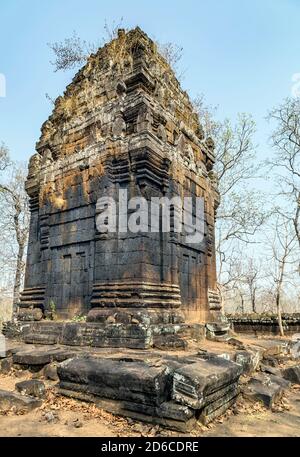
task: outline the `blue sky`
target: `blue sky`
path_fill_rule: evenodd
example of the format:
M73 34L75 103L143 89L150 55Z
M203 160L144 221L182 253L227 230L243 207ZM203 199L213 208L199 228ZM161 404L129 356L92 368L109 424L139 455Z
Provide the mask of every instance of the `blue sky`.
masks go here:
M163 42L172 41L184 47L182 66L185 70L183 86L192 97L203 92L208 103L219 106L219 115L234 119L238 112L248 112L253 114L258 126L257 138L260 158L271 154L267 141L270 128L264 119L269 109L291 94L292 75L300 72L300 0L163 0L141 1L133 0L0 0L0 72L6 76L7 98L0 98L0 140L6 143L15 159L26 160L34 153L35 143L38 139L41 125L50 114L51 105L45 96L46 92L53 98L61 94L75 72L55 73L49 62L53 56L47 42L59 41L71 35L74 29L84 40L99 41L104 35L103 27L105 20L110 24L124 17L124 26L131 27L138 25L153 38Z

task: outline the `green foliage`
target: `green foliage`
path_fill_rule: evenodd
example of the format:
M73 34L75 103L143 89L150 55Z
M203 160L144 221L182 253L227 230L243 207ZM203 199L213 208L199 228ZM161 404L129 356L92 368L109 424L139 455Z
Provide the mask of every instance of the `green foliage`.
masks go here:
M72 322L86 322L87 315L86 317L86 315L82 315L78 314L80 315L76 315L72 318Z
M51 313L51 320L55 320L56 318L56 305L54 301L52 299L49 304L49 306Z

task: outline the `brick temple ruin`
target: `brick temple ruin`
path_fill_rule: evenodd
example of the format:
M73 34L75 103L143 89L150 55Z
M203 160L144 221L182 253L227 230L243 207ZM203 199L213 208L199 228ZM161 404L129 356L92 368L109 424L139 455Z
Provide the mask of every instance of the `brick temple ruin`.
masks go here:
M214 165L214 144L212 138L206 138L198 118L186 93L182 91L174 73L153 42L137 27L129 32L119 30L118 37L89 58L86 65L78 72L62 97L56 100L53 112L43 126L36 153L30 160L26 189L30 198L31 219L24 291L21 296L17 318L5 325L3 331L8 341L8 349L0 368L25 367L45 374L44 368L52 364L57 372L57 391L62 395L91 402L113 413L183 431L193 429L199 421L207 424L234 404L239 393L239 378L243 371L256 364L256 355L246 351L231 351L230 355L203 351L198 345L207 337L216 341L228 338L229 325L223 314L216 286L214 231L215 214L219 200ZM153 197L201 197L204 204L204 236L192 244L181 232L162 230L159 211L159 230L154 232L147 230L134 233L130 230L110 232L100 231L96 220L106 209L98 203L100 197L117 201L121 190L126 190L128 199L143 197L148 202ZM24 403L25 399L4 391L3 396L11 401ZM189 208L193 218L198 206ZM173 228L175 207L170 216Z
M188 97L181 89L172 71L151 40L138 28L128 32L120 30L117 38L92 55L67 88L63 96L57 99L52 114L43 126L36 153L30 160L26 189L30 198L31 220L25 282L17 317L3 326L6 347L0 354L0 373L32 373L32 379L17 383L15 392L0 390L0 411L15 408L24 412L41 406L43 399L33 397L49 381L56 394L90 402L115 414L185 432L200 432L199 423L207 424L234 405L240 393L271 408L292 383L300 384L300 335L288 340L252 338L238 339L223 315L216 287L214 223L219 196L214 171L214 144L212 139L206 138ZM106 212L106 205L99 205L99 199L119 201L120 190L127 191L126 200L142 196L147 202L153 197L202 197L204 201L204 238L195 243L189 243L183 233L162 230L160 215L158 231L101 231L96 221ZM251 319L230 320L232 325L249 330L253 323ZM297 330L297 320L289 319L291 331ZM273 328L273 320L268 320L263 325ZM174 207L170 218L174 226ZM192 216L198 207L191 207Z
M31 157L26 188L30 198L31 220L24 292L21 297L19 320L40 320L50 315L54 308L59 320L68 320L76 316L87 315L87 321L101 323L116 324L114 336L131 334L124 328L132 323L144 326L222 322L222 312L216 286L216 273L214 245L214 220L219 198L213 166L215 160L213 139L205 137L202 127L187 94L181 88L171 68L158 51L156 44L138 28L127 33L119 29L118 37L89 58L87 63L76 75L62 97L56 100L53 113L43 125L40 139L36 147L37 152ZM97 200L106 196L117 199L119 189L127 189L128 198L143 196L147 200L154 196L159 197L190 196L204 198L205 225L203 242L195 244L188 244L182 234L172 231L168 233L101 233L97 231L96 220L98 212Z

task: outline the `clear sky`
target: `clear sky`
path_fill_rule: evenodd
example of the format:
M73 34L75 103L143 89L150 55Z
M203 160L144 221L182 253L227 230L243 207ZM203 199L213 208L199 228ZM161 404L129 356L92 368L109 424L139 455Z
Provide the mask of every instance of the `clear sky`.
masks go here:
M99 41L104 35L103 27L105 20L110 24L122 18L125 27L139 26L152 37L162 42L174 42L184 47L182 66L185 70L183 86L192 97L202 92L210 104L219 105L220 115L232 118L240 111L252 113L258 125L257 139L260 144L259 153L262 158L269 154L267 142L269 127L264 119L269 109L291 94L293 74L300 73L300 0L148 0L0 0L0 74L6 75L6 98L0 97L0 140L6 143L15 159L26 160L34 153L35 143L39 136L40 127L50 113L51 105L45 96L47 92L53 99L61 94L72 77L72 73L54 73L50 62L53 53L47 46L48 42L59 41L71 36L74 29L84 40Z

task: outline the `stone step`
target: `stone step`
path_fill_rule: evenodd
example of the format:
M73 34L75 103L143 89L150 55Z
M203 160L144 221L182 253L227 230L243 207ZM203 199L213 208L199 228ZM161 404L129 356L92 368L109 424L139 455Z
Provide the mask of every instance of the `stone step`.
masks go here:
M122 295L118 298L113 297L109 298L100 294L97 298L92 298L90 302L92 307L99 306L97 307L115 306L127 308L129 307L146 308L176 308L181 306L181 302L177 296L174 298L162 298L157 296L152 299L130 297L132 298L124 298ZM113 300L113 305L111 304Z
M49 345L53 345L58 343L58 338L56 335L52 335L47 333L30 333L26 335L25 336L23 340L26 344L34 344Z
M136 319L136 323L103 323L97 322L77 323L51 324L44 322L40 322L28 323L27 332L23 336L23 341L29 344L54 345L58 343L71 346L113 347L117 347L138 348L143 349L154 345L165 346L165 348L179 347L183 348L187 345L180 337L192 337L195 333L193 327L186 324L168 324L150 325L150 323L139 323ZM176 318L180 321L180 315ZM115 320L112 315L111 319Z
M62 395L84 401L91 402L100 408L113 414L130 418L135 420L162 426L175 431L183 433L187 433L195 429L197 422L195 416L195 412L181 405L170 402L161 403L160 407L155 408L155 407L138 403L101 398L88 393L78 392L61 388L59 388L59 393Z
M179 310L166 310L151 308L144 309L130 308L119 308L117 307L108 309L96 307L90 310L87 317L87 322L96 322L104 324L108 322L107 319L111 322L118 323L131 324L134 318L135 323L139 323L148 325L171 324L179 324L184 323L184 316Z

